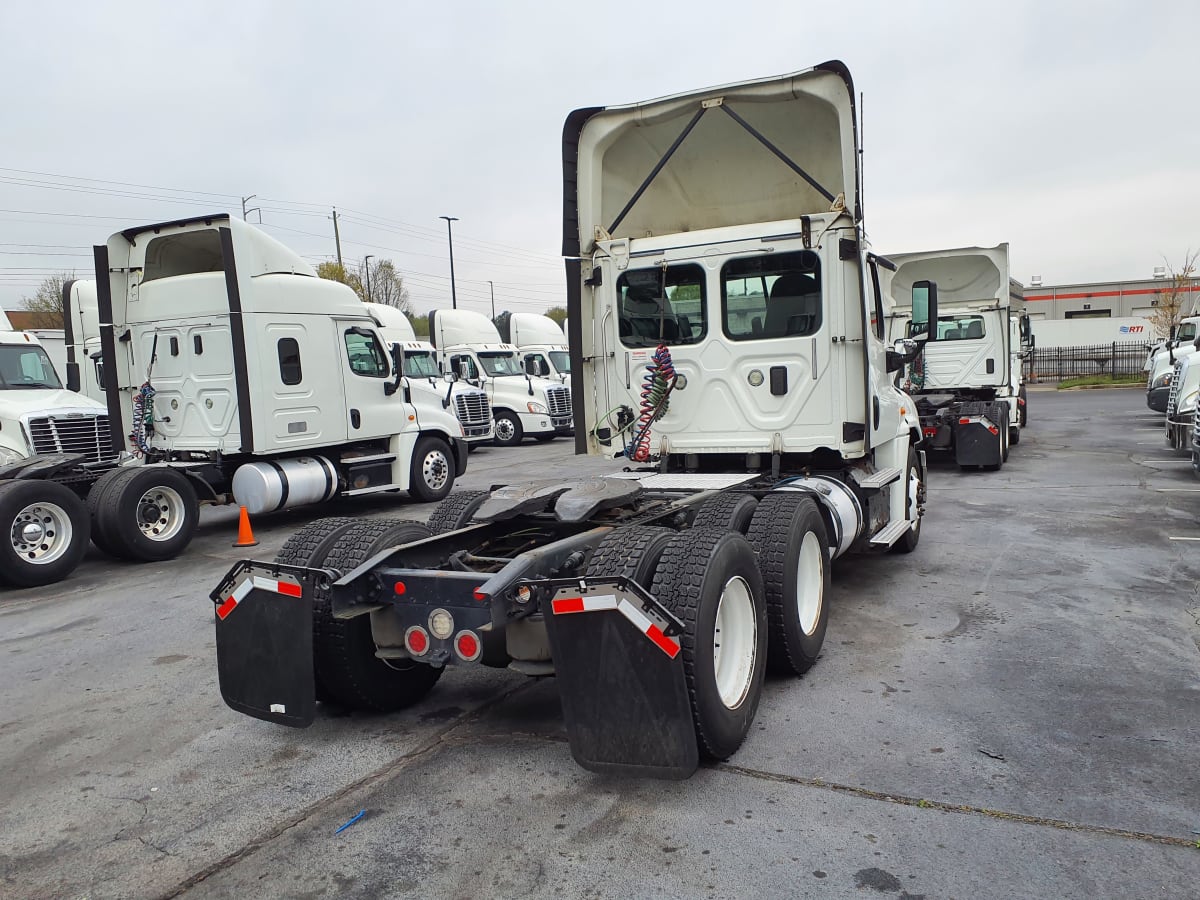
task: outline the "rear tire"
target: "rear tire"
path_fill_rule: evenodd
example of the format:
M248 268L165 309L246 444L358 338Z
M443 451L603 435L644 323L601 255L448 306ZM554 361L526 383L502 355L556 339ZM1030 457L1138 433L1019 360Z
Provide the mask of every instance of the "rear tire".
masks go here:
M478 490L474 491L460 491L444 499L434 510L426 522L431 534L437 535L457 530L469 524L473 515L490 495L488 491Z
M826 526L814 498L801 494L782 492L768 495L761 500L747 537L755 551L764 582L768 621L768 669L774 673L800 675L809 670L817 661L827 629L830 552Z
M389 712L407 707L423 698L433 687L444 670L411 660L382 660L375 655L376 648L371 629L371 616L365 613L346 620L332 617L330 591L317 589L314 600L314 659L316 678L328 700L350 709ZM384 520L355 525L343 532L328 553L324 564L345 574L386 548L430 536L428 528L420 523L395 520Z
M290 537L276 555L275 561L283 564L319 568L323 565L329 552L346 531L355 525L359 520L352 517L330 517L314 521ZM328 614L328 597L316 596L314 600L314 647L316 642L316 623L319 617ZM318 701L327 701L329 696L316 672L314 663L315 696Z
M185 550L195 533L199 517L199 504L195 490L186 476L174 469L162 466L136 466L119 470L96 508L95 529L101 533L112 554L122 558L144 562L170 560Z
M494 411L495 426L494 443L499 446L509 447L519 445L523 438L523 428L516 414L506 410Z
M451 492L456 476L453 454L444 440L426 434L417 441L410 466L410 483L409 494L415 499L421 502L439 502Z
M32 587L55 583L67 577L80 563L87 549L91 524L84 502L70 489L58 483L34 479L0 482L0 582L17 587Z
M699 508L692 522L692 527L716 527L747 534L759 501L753 495L730 492L724 492L705 501Z
M753 550L745 537L732 531L710 528L690 529L679 534L666 545L652 584L652 593L683 621L684 629L681 639L682 657L699 749L706 757L728 759L742 744L755 715L762 691L767 643L766 610L762 581Z
M94 483L86 497L86 503L91 523L91 540L94 545L108 555L115 557L119 556L114 544L107 533L101 527L99 521L101 510L106 509L110 502L108 494L116 478L125 471L121 467L105 473Z
M586 577L624 577L635 581L639 586L649 589L665 548L678 533L669 528L654 526L627 526L615 529L602 540L593 553L586 568Z

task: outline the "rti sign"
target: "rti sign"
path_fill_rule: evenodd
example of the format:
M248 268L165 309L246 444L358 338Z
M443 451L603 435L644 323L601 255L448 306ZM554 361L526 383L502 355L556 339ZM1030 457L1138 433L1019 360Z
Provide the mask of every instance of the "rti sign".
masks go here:
M1122 334L1134 334L1143 333L1146 327L1142 325L1123 325L1119 327L1119 332Z

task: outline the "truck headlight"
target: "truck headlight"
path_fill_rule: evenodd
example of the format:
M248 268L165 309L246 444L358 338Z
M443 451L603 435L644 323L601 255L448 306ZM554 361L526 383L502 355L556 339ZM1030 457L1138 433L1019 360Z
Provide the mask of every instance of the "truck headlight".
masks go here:
M19 454L1 447L0 448L0 467L7 466L15 463L24 458Z
M1177 412L1190 412L1194 410L1196 406L1198 396L1200 396L1200 390L1193 390L1179 400L1177 406Z
M1159 376L1153 383L1153 388L1169 387L1173 374L1172 372L1166 372Z
M527 405L528 413L539 414L545 415L549 413L546 406L537 402L529 402Z

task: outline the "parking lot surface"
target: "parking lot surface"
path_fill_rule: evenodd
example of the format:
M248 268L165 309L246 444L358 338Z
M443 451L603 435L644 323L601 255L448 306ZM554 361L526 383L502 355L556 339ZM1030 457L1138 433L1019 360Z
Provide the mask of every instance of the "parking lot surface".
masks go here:
M910 556L845 557L834 564L831 620L821 660L803 679L769 679L752 733L737 755L682 782L615 780L580 770L569 756L553 679L531 680L510 671L456 668L417 707L385 717L322 711L311 729L291 730L241 716L224 706L217 691L210 590L235 559L236 512L209 510L186 557L165 564L123 565L94 552L71 578L53 587L0 593L0 895L17 897L269 896L704 897L1185 897L1200 881L1200 600L1197 596L1200 483L1162 441L1161 417L1149 413L1140 390L1030 393L1030 426L1000 473L964 472L935 460L920 548ZM617 470L619 463L573 457L570 440L474 452L462 488ZM433 506L378 498L257 518L254 557L269 559L295 529L319 514L425 518Z

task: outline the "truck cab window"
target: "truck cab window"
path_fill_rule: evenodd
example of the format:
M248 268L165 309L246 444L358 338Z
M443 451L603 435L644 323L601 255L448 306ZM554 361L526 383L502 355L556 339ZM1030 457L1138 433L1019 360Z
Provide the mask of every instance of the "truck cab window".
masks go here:
M346 331L344 337L350 369L355 374L368 377L386 377L389 373L390 369L383 346L374 332L364 329L353 328Z
M618 310L619 336L623 345L635 348L656 346L660 343L671 345L696 344L706 335L704 269L696 264L668 266L665 272L660 268L629 270L621 274L616 285Z
M404 354L403 368L405 376L421 378L436 377L439 373L431 353L427 351L411 351Z
M502 352L479 352L479 361L489 376L520 375L524 372L512 353Z
M822 321L822 297L819 258L812 250L741 258L728 261L722 268L722 314L724 334L732 340L751 340L814 335L820 328Z
M222 272L224 268L219 232L215 228L157 237L150 240L147 246L141 282L189 274L212 272Z
M560 373L567 374L571 373L570 358L568 351L555 351L551 350L549 355L556 371Z
M281 338L277 343L277 351L281 380L284 385L295 385L300 383L302 379L302 371L298 341L294 338Z
M946 341L978 339L985 337L984 320L982 316L974 315L966 315L962 316L938 316L938 341ZM913 334L910 322L909 337Z

